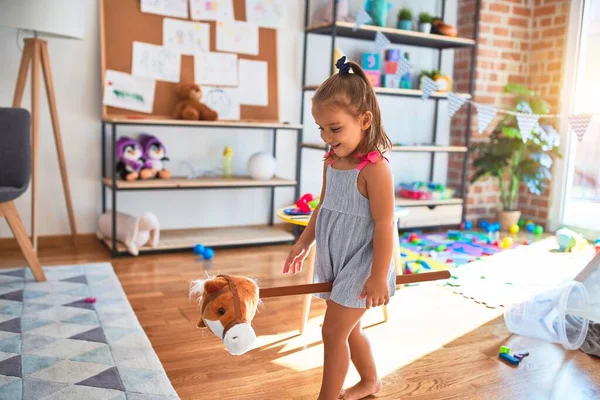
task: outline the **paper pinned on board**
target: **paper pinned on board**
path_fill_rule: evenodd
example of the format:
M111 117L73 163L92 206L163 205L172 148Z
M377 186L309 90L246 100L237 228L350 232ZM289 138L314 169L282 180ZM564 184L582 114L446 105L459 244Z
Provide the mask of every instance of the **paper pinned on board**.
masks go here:
M139 77L149 78L163 81L179 83L180 80L181 56L177 51L168 47L133 41L132 68L132 75Z
M136 77L126 73L110 70L106 70L105 75L103 105L147 113L151 113L153 109L156 82L152 79Z
M141 12L155 14L172 17L188 18L188 0L141 0Z
M206 52L210 50L210 25L205 23L201 23L178 20L177 19L163 18L163 45L177 51L182 54L191 55L201 52Z
M238 64L239 74L239 92L240 104L260 106L268 106L268 64L264 61L257 61L240 59Z
M190 0L191 19L196 20L234 20L233 0Z
M203 95L202 102L218 113L218 120L240 120L240 113L239 90L236 88L228 88L218 87L202 86Z
M194 58L194 72L195 82L200 85L227 86L238 86L238 59L236 54L221 53L213 52L197 53Z
M258 55L259 51L259 30L258 26L250 23L239 21L217 21L216 26L216 50L221 51L230 52L240 54Z
M283 19L283 12L284 8L282 4L283 0L246 0L246 21L262 27L271 28L277 28Z

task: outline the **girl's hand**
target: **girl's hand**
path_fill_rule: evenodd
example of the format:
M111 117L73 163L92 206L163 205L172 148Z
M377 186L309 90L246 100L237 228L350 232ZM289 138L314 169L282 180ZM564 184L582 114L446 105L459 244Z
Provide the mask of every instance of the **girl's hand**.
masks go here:
M296 274L302 270L302 265L304 260L307 256L311 246L299 241L292 248L289 253L284 266L283 272L284 274L291 273Z
M383 278L376 278L372 276L368 278L364 285L363 291L361 292L360 299L366 298L366 308L368 309L372 307L375 307L388 304L390 299L389 290L387 281L387 277Z

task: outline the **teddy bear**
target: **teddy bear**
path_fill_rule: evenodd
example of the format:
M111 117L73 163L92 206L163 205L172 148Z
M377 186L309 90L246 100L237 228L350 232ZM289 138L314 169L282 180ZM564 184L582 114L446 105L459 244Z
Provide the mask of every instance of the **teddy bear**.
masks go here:
M182 83L176 86L176 91L180 99L174 110L174 116L176 119L195 120L204 120L213 121L218 119L218 113L201 102L202 96L202 91L199 85L192 83Z

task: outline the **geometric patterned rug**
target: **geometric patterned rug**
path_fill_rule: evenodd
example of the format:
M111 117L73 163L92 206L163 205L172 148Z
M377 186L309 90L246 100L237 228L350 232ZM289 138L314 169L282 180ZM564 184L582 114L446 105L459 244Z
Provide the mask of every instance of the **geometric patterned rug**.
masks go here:
M144 400L179 399L147 337L140 325L109 262L99 264L44 268L48 282L35 282L29 268L0 270L0 399L47 400L70 400L74 399L97 400ZM95 304L85 298L96 298Z

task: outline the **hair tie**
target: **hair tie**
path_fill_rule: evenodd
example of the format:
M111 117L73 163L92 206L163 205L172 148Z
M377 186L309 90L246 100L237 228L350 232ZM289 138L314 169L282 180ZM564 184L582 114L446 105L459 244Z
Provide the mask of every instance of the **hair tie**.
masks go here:
M339 74L349 74L351 66L349 62L346 62L346 56L343 56L337 60L336 65L337 69L339 70Z

